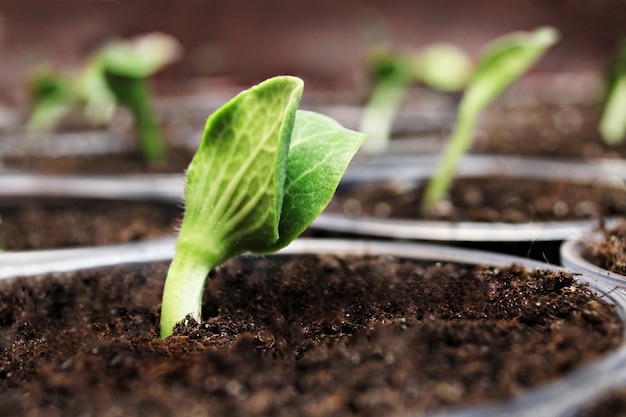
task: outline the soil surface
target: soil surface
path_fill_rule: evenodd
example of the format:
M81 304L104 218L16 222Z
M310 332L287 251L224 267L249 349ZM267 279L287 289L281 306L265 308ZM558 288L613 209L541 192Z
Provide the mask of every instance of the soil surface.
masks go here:
M454 179L448 199L439 204L432 210L423 210L420 204L424 189L423 185L399 184L390 183L353 186L338 190L329 206L329 210L352 215L429 220L523 223L534 221L589 219L599 216L621 215L626 213L625 190L593 184L579 184L566 181L546 181L502 176L503 177L470 177Z
M6 416L165 416L182 415L277 416L381 416L419 410L430 411L498 401L554 379L620 345L623 329L614 309L567 273L528 271L516 266L501 269L420 263L388 257L299 256L282 266L267 258L238 258L212 272L205 296L203 311L206 321L178 327L173 338L158 339L159 304L167 263L145 264L75 273L71 282L62 274L8 283L0 297L0 408Z
M151 202L129 201L48 199L26 202L21 206L0 207L0 248L12 250L48 249L87 246L99 246L117 243L137 241L166 236L173 235L182 218L182 209L173 204Z
M589 241L584 243L583 253L583 257L590 262L606 270L622 275L626 276L626 221L621 221L613 227L601 226L602 238L596 241Z
M598 130L602 109L600 103L551 103L531 102L526 105L513 104L495 106L487 111L478 132L473 148L474 152L499 154L593 159L594 158L626 158L626 142L613 146L605 144Z
M56 157L34 156L6 157L2 163L8 168L32 171L44 174L79 174L110 175L144 173L184 173L193 156L194 151L183 148L172 148L164 161L150 163L144 160L139 152L131 152L85 156L60 156Z

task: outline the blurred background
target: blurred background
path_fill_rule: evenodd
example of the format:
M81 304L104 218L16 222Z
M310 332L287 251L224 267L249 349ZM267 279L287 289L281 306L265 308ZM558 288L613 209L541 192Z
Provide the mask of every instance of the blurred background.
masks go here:
M615 0L494 1L490 0L385 1L379 0L264 0L125 0L3 0L0 5L0 96L5 105L18 101L25 70L45 61L68 67L79 66L88 53L113 36L127 36L150 31L162 31L175 36L185 46L185 53L179 62L158 74L156 82L163 93L171 88L192 90L198 88L198 80L209 79L231 85L249 85L276 74L300 75L307 83L307 90L349 90L360 84L366 76L364 54L366 42L383 40L395 45L414 48L435 42L453 42L475 56L484 44L495 37L516 30L530 30L542 25L551 25L561 30L561 40L533 71L538 72L570 72L599 74L623 35L626 27L626 2Z

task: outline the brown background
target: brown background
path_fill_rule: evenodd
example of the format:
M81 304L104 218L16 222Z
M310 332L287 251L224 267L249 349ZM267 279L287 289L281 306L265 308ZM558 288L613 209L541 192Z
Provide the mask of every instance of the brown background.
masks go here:
M452 41L475 55L483 44L496 36L515 30L531 29L544 24L555 25L562 33L562 40L541 62L535 71L566 72L599 71L626 28L626 2L614 0L540 1L503 0L496 1L476 0L403 1L327 0L131 0L127 1L43 0L0 0L0 97L11 101L27 67L47 59L65 66L78 65L88 51L112 35L130 35L145 31L160 30L173 34L185 44L186 52L182 61L159 76L162 80L220 75L241 83L251 83L282 72L299 75L312 85L325 88L352 87L363 78L363 45L359 33L359 24L372 15L385 22L390 40L399 45L416 47L437 41Z

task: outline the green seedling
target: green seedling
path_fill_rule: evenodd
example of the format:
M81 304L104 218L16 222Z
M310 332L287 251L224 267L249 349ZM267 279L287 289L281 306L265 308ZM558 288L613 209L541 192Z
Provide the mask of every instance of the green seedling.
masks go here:
M201 144L187 170L185 190L185 211L177 241L176 252L169 268L164 289L161 316L161 337L171 336L175 324L189 316L200 321L203 289L210 270L232 257L245 252L269 253L286 246L301 233L328 204L349 162L365 138L363 134L345 129L333 120L316 113L297 110L303 89L303 82L296 77L283 76L270 79L241 93L210 116L206 124Z
M150 162L157 161L165 157L165 147L161 132L150 104L150 94L148 86L148 78L156 72L172 62L180 55L181 46L172 36L160 33L151 33L131 39L110 41L90 57L83 68L76 74L64 74L47 70L34 72L32 86L34 108L27 126L30 131L49 132L57 128L61 119L73 108L83 106L85 120L92 126L101 126L109 123L117 106L127 107L133 116L140 141L140 148L145 159Z
M604 142L611 146L617 145L623 141L626 136L626 38L622 40L617 60L608 75L607 80L607 95L605 100L605 104L601 120L599 126L599 130Z
M57 127L61 119L67 115L75 104L75 99L72 82L69 77L61 72L46 67L42 67L34 70L29 78L29 88L33 107L26 126L28 131L40 133L52 131Z
M372 92L361 120L360 130L368 134L368 139L362 148L366 152L372 154L382 153L386 150L391 134L392 123L398 110L410 87L416 83L420 83L434 89L446 92L457 91L463 87L471 71L471 63L466 54L458 48L449 44L438 43L429 46L417 52L393 53L388 48L380 46L372 49L369 60L374 84Z
M481 113L492 102L514 81L524 74L544 53L551 46L558 40L558 32L552 27L543 27L531 32L516 32L497 39L487 46L485 51L460 102L455 127L443 155L442 160L435 174L427 186L422 202L423 206L429 208L444 198L450 185L460 158L469 150L473 142L476 124Z
M180 51L180 47L177 41L170 36L160 33L152 33L135 39L110 42L98 53L86 69L85 84L88 89L86 95L91 106L86 107L92 111L96 108L108 108L111 100L104 88L105 85L117 104L129 109L134 118L140 141L140 147L145 159L150 162L157 161L165 157L165 145L156 118L150 105L150 95L147 80L151 75L176 59Z

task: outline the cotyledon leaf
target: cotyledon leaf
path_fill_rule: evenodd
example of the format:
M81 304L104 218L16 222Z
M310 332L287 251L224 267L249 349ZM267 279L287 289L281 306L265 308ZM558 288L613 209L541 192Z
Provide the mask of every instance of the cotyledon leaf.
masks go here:
M209 271L231 257L246 251L263 251L278 239L278 227L282 205L287 154L297 108L303 89L303 81L294 77L275 77L241 93L209 117L200 146L189 166L186 176L185 195L186 207L178 237L176 251L169 268L163 294L161 314L161 337L172 335L174 325L190 315L197 320L201 319L202 294Z
M312 112L299 110L297 113L287 162L283 206L279 227L279 240L266 251L275 251L285 246L302 233L311 222L323 211L330 201L348 164L366 137L365 134L343 128L338 122L326 116Z
M214 234L229 247L237 247L238 252L263 250L278 239L278 223L281 211L287 154L297 107L303 90L302 80L292 77L276 77L242 93L211 116L207 122L204 138L188 169L185 191L185 216L179 238L190 233L197 242L205 241L207 234Z

